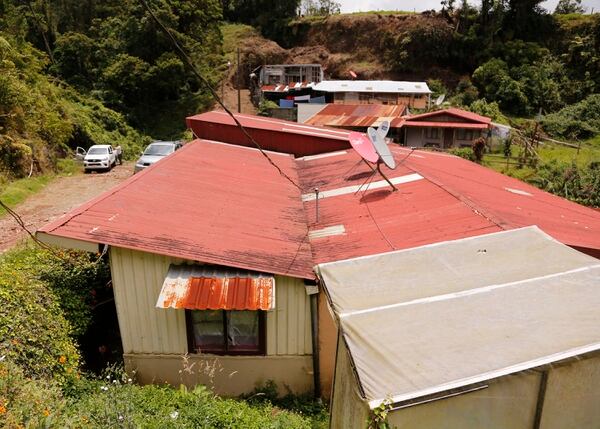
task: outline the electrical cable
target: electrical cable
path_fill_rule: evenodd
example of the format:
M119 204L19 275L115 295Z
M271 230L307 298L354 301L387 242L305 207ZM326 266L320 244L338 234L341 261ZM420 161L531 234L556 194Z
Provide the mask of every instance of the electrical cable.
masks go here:
M217 102L234 121L237 126L247 138L260 152L274 168L278 170L279 174L296 187L302 193L303 189L276 164L255 139L251 136L240 122L231 111L227 108L206 78L197 71L191 59L179 44L175 38L165 25L161 22L149 6L146 0L140 0L140 2L151 16L164 33L168 36L171 42L193 73L206 87Z
M35 243L43 249L48 251L54 256L62 260L71 264L75 265L75 263L70 257L66 257L51 246L41 241L28 229L20 215L10 208L4 202L0 200L0 207L4 208L9 215L14 218L14 219L22 230L24 230L31 238ZM98 263L99 261L106 252L104 251L98 258L95 263Z

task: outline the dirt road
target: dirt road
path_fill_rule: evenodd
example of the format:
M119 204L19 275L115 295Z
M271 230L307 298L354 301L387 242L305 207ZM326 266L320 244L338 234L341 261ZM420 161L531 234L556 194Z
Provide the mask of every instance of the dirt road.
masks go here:
M72 209L120 183L132 175L133 169L133 162L117 166L108 172L85 174L79 174L68 177L59 177L46 186L43 190L29 198L14 209L22 218L29 230L33 232L40 227L64 214ZM0 254L14 246L27 237L26 232L21 229L10 215L2 215L0 219Z

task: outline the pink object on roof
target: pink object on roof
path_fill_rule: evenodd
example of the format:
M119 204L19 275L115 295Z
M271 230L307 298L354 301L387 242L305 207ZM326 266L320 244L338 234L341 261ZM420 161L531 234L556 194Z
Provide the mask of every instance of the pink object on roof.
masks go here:
M372 163L375 163L379 160L379 156L376 151L371 141L365 134L356 132L351 132L349 138L350 143L359 155L364 159Z

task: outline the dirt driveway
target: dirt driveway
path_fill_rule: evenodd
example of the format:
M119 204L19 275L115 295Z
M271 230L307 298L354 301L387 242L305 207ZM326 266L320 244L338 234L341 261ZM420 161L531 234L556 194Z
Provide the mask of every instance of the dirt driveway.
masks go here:
M38 193L30 197L14 209L22 218L29 230L33 232L40 227L66 213L72 209L120 183L132 175L133 169L133 163L127 163L117 166L109 172L105 172L86 174L79 174L68 177L60 177L54 180ZM26 233L20 228L12 217L6 214L0 217L0 253L9 249L27 237Z

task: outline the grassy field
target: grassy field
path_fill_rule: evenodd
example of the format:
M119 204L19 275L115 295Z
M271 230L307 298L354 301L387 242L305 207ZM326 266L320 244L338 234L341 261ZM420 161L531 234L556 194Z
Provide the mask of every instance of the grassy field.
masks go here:
M0 200L10 207L14 207L22 202L30 196L40 191L55 178L61 176L70 176L76 174L81 174L81 168L73 159L62 159L58 161L58 172L49 174L20 179L13 181L3 180L0 176ZM6 211L0 207L0 216L6 214Z
M251 37L259 37L260 35L258 31L254 27L243 24L224 24L220 27L223 38L223 43L222 47L225 57L233 63L235 59L235 48L239 45L239 41Z
M539 164L554 162L564 164L570 164L574 163L580 167L585 167L592 162L600 162L600 134L593 139L582 142L579 150L571 147L550 143L546 143L539 146L536 150L539 156ZM512 156L507 167L506 159L502 154L501 148L494 151L495 153L484 155L483 164L501 173L524 180L528 180L533 178L537 175L537 171L534 167L513 165L518 162L518 156L520 151L519 147L513 146L512 151Z

